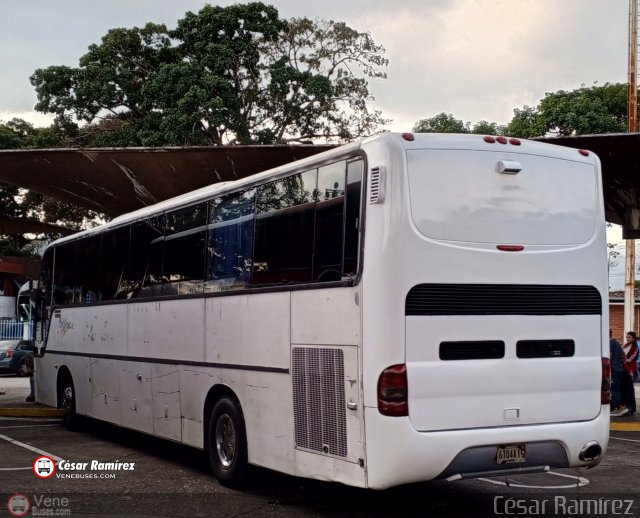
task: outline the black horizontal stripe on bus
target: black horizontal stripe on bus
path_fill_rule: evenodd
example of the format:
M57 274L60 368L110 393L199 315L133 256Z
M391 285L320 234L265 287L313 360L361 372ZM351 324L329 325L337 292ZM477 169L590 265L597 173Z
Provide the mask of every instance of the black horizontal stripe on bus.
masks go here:
M55 355L63 355L79 357L84 357L96 359L108 359L144 363L150 363L181 366L206 367L222 368L236 370L243 370L276 373L289 374L289 368L268 367L251 365L230 364L181 360L177 360L119 355L100 354L73 352L54 350L50 350L45 348L42 355L52 354Z
M479 315L602 315L602 302L600 294L594 286L574 285L459 284L437 284L420 284L413 287L407 294L405 304L405 312L406 316Z

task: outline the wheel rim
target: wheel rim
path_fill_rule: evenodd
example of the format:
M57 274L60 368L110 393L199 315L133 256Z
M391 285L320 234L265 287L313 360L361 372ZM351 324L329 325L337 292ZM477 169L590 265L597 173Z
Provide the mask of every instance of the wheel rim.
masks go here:
M234 425L231 417L227 414L222 414L218 419L216 425L215 434L216 448L220 462L225 469L228 469L234 461L236 449L236 434Z

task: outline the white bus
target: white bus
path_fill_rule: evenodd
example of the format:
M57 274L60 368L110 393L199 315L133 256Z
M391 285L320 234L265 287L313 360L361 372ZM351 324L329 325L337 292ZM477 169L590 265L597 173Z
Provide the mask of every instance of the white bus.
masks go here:
M81 414L205 450L217 478L226 485L241 482L247 463L295 475L378 489L418 481L500 475L598 464L607 446L609 425L607 272L605 228L599 159L590 152L511 138L489 136L385 133L238 181L214 185L117 218L107 224L51 243L43 256L41 282L45 335L36 365L38 402L65 408L68 423Z

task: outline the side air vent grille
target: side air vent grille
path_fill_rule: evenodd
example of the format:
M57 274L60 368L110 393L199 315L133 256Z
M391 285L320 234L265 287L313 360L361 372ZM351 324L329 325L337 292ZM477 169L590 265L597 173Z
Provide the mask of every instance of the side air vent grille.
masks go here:
M386 171L384 166L379 166L371 169L370 182L370 191L369 204L376 204L384 201L385 189L385 183Z
M503 358L505 353L505 343L502 341L460 341L458 342L441 342L439 350L439 356L441 360L467 360L496 359Z
M295 440L296 447L317 451L326 454L342 457L347 457L346 410L344 384L344 354L342 350L330 348L303 348L295 347L292 353L293 402L294 406Z
M575 344L573 340L534 340L518 341L516 345L516 353L518 358L543 358L566 357L572 357L575 353Z
M601 298L597 289L591 286L543 285L455 284L421 284L413 287L406 296L405 315L599 315L603 312Z

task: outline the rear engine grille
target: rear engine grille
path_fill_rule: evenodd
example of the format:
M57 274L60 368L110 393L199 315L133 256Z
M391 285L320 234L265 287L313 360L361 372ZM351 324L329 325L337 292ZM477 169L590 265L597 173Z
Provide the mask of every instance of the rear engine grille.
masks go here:
M295 347L292 353L292 367L295 439L295 446L341 457L347 457L347 444L344 375L344 354L342 350L330 348L305 348Z
M518 358L538 358L561 357L570 357L574 356L575 350L575 344L573 340L528 340L524 341L518 341L516 345L516 353Z
M505 351L505 343L502 341L460 341L458 342L441 342L439 350L439 356L441 360L465 360L494 359L503 358Z
M541 285L458 284L421 284L413 287L406 296L405 315L414 315L601 315L602 311L601 297L597 289L591 286Z

